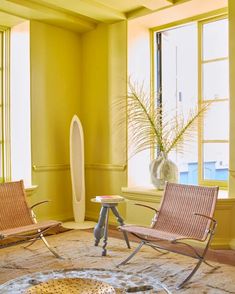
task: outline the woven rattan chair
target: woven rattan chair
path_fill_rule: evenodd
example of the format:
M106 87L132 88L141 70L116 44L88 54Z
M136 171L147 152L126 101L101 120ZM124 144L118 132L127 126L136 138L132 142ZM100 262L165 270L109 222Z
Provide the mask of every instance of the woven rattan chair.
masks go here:
M12 238L19 240L32 241L27 247L33 244L36 240L41 239L50 251L58 258L60 257L53 248L51 248L44 236L44 232L45 233L52 229L59 227L61 223L57 221L47 221L37 222L35 215L32 209L36 206L49 201L43 201L36 204L29 208L26 201L25 189L24 188L23 181L18 181L16 182L11 182L0 184L0 240Z
M201 264L203 262L210 266L205 260L206 253L208 249L216 227L216 222L213 218L218 192L218 187L206 187L168 183L166 183L165 191L159 211L154 208L145 205L137 204L151 209L156 212L152 221L151 227L147 227L132 225L125 225L120 227L120 230L131 233L142 241L132 254L117 266L126 264L141 248L144 245L148 245L155 249L164 249L192 257L198 259L197 263L190 273L177 287L178 289L184 286L195 273ZM194 240L203 242L204 247L201 251L186 243L187 240Z

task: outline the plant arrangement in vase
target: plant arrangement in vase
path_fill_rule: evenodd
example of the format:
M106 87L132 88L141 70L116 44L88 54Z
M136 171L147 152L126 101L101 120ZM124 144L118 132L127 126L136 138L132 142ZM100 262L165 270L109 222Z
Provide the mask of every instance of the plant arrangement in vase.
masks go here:
M153 95L147 93L144 89L144 84L132 83L130 80L128 86L127 103L128 137L130 157L144 150L155 148L157 151L157 158L153 159L150 165L151 180L154 186L159 189L163 189L164 187L165 181L176 182L178 181L178 169L175 163L168 159L168 154L173 150L177 148L177 152L184 152L185 142L190 142L197 128L197 119L208 109L209 103L204 105L201 109L194 108L190 110L186 116L175 110L168 114L162 105L157 105L153 106L151 102Z

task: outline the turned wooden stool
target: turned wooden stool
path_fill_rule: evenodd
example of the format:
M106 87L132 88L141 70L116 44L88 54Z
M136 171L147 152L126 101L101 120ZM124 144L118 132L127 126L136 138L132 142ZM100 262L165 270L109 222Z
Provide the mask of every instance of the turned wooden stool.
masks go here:
M118 204L121 201L117 201L113 200L113 202L105 202L105 200L101 201L103 202L97 200L96 198L92 198L91 200L92 202L101 204L101 208L99 217L98 222L95 227L94 230L95 242L95 246L98 246L99 243L101 238L104 237L103 242L103 247L102 256L106 256L107 251L106 248L108 240L108 231L109 213L110 208L112 212L116 217L117 221L122 227L124 225L124 221L122 217L120 215L117 209ZM124 230L123 232L124 238L126 242L128 248L131 248L129 242L127 234ZM125 201L124 198L122 202Z

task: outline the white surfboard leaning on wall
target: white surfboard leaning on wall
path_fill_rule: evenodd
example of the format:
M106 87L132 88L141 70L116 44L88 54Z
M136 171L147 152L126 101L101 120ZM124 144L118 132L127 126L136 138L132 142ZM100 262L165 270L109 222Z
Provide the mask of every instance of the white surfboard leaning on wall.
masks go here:
M82 126L80 121L78 117L74 115L71 122L70 129L70 167L72 187L73 204L74 222L67 222L63 223L63 227L67 228L76 229L82 229L93 228L96 223L89 221L85 221L85 175L84 152L84 139Z

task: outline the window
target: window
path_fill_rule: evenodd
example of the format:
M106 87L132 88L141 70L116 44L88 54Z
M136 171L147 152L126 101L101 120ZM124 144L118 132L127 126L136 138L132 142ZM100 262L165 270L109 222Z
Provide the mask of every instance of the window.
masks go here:
M0 29L0 89L0 182L23 179L26 187L31 186L31 158L30 115L30 63L29 48L30 44L29 39L29 22L27 21L14 26L10 29Z
M10 69L10 79L11 83L10 88L11 99L10 114L11 130L10 134L11 142L11 179L16 180L23 179L26 187L31 186L31 127L30 94L30 26L28 20L15 26L11 30L11 53L10 58L11 64Z
M229 107L228 102L229 98L228 57L228 20L224 17L201 21L196 22L154 33L155 38L155 68L154 72L155 80L155 89L160 95L155 103L160 103L166 113L175 115L179 112L186 116L192 108L196 107L201 108L206 103L211 102L209 109L199 121L196 132L185 145L183 155L176 151L170 153L169 157L178 164L180 182L190 184L220 185L222 187L227 185L228 176L229 132Z
M200 162L199 177L200 182L207 184L211 182L216 182L216 184L224 185L228 179L229 147L229 96L228 41L228 19L218 19L213 21L208 21L199 23L199 33L201 41L199 55L199 65L200 69L199 80L200 89L199 96L199 105L212 100L211 106L206 116L202 119L199 134L200 138L199 153Z

